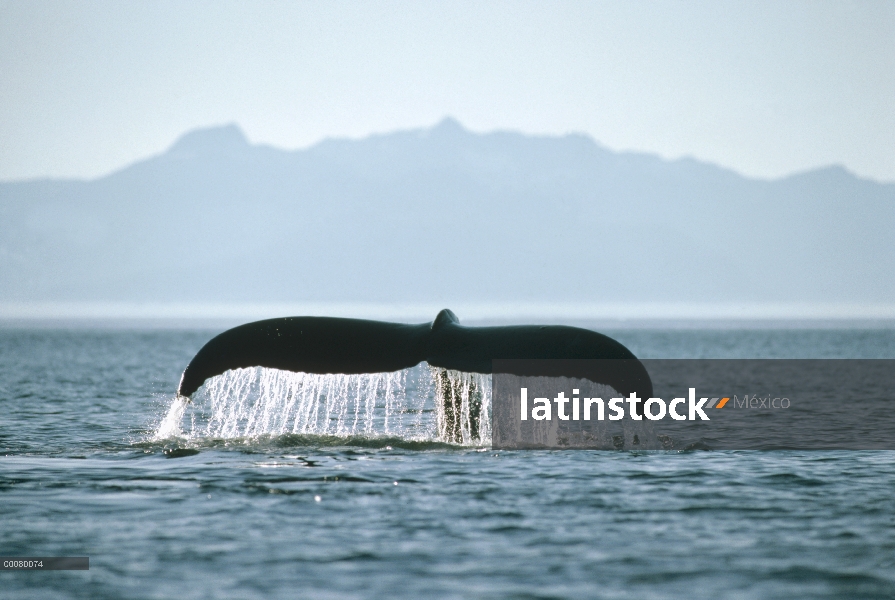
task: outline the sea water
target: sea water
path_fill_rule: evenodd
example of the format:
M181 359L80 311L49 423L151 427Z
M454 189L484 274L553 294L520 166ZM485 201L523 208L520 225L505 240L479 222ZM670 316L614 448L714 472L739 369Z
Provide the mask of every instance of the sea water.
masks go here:
M188 404L173 395L184 365L215 332L0 328L0 554L7 556L90 556L90 571L0 572L0 598L794 598L894 598L895 586L895 452L881 451L645 451L491 451L486 427L474 432L468 419L448 423L434 399L439 376L425 365L400 373L363 376L311 376L258 369L236 371L210 381ZM607 331L646 358L895 358L895 329L650 330ZM487 403L487 380L461 382L481 396L457 397L461 417L479 402Z

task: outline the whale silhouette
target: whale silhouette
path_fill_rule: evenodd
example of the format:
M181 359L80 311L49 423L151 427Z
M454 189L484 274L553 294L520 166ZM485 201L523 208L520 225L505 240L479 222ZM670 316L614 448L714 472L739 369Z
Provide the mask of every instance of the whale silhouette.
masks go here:
M284 317L248 323L223 332L204 345L184 370L178 389L179 396L190 397L207 379L233 369L259 366L297 372L350 374L396 371L412 367L424 361L435 368L491 374L493 359L519 359L508 365L501 363L501 371L520 375L577 377L608 385L624 395L635 393L643 400L652 396L652 383L644 366L627 348L612 338L590 330L567 326L531 326L463 327L452 311L443 309L432 323L402 324L357 319L322 317Z

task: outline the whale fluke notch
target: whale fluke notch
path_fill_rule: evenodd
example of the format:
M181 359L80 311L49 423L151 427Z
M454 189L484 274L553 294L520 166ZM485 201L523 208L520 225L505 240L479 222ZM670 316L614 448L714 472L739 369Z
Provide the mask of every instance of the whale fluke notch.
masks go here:
M449 309L442 309L436 316L435 320L431 323L431 329L435 330L440 329L447 325L454 324L459 325L459 318Z
M396 371L414 366L424 361L435 367L466 372L491 373L493 359L523 359L512 370L518 375L579 377L608 385L625 395L635 392L643 399L652 396L652 383L642 363L623 345L610 337L586 329L567 326L531 326L464 327L452 311L444 308L432 322L414 325L355 319L323 317L284 317L244 324L221 333L204 345L184 370L178 389L179 396L190 397L208 379L232 369L260 366L296 372L353 374ZM573 359L552 362L541 359ZM595 363L592 359L610 359Z

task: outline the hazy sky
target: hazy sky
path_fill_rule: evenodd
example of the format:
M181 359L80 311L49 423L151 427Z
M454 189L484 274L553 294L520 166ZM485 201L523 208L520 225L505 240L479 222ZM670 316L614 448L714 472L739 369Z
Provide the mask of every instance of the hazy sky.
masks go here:
M474 131L509 129L532 133L584 132L609 148L654 152L670 158L688 155L725 165L752 176L773 177L836 162L863 176L895 182L895 2L806 1L682 2L460 2L283 2L174 2L0 1L0 180L52 175L94 177L168 147L181 133L198 126L237 122L252 140L286 148L305 147L328 136L362 137L371 133L427 126L450 114Z

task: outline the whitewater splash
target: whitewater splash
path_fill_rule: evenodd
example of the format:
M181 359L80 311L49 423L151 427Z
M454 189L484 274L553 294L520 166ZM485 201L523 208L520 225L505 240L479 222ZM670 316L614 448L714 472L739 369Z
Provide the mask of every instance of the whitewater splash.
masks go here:
M321 374L299 373L258 367L232 370L206 381L191 401L181 397L175 398L157 429L155 439L178 437L190 439L209 439L247 438L293 434L300 435L373 438L380 437L398 437L404 440L446 442L467 445L489 445L491 437L491 376L430 367L424 364L392 373L344 374Z

